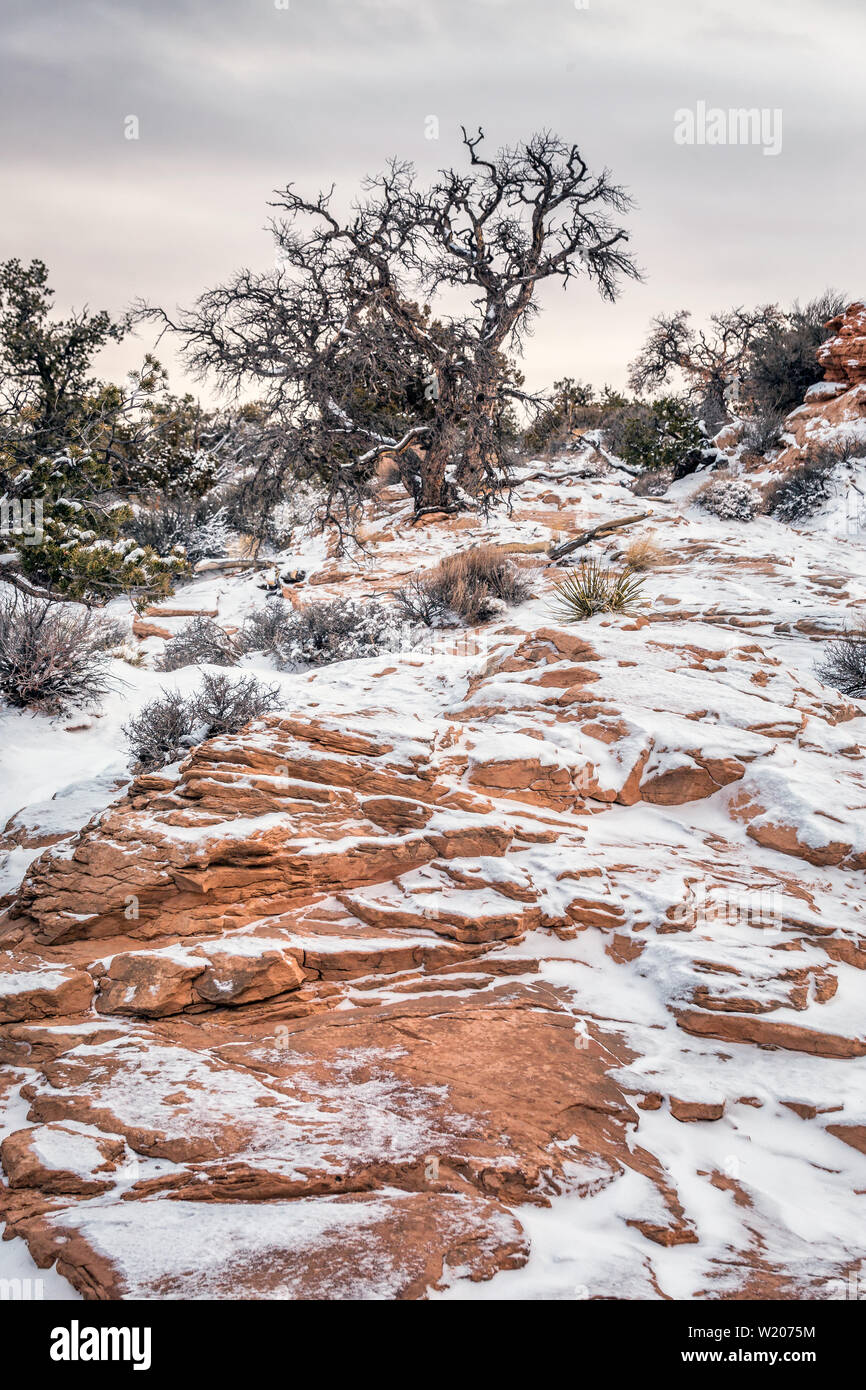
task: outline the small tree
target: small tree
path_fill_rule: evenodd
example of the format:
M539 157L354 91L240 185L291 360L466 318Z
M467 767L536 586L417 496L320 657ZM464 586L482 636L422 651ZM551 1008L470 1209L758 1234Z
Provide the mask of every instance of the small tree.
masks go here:
M746 387L755 408L760 414L777 413L783 416L801 404L809 387L822 379L824 372L817 358L817 350L828 337L827 324L846 308L847 298L832 289L827 291L801 307L797 301L781 319L768 325L754 340L749 356Z
M554 382L551 397L525 433L524 442L530 450L547 448L565 441L578 426L590 420L594 422L599 410L591 385L566 377Z
M757 337L781 321L780 311L773 305L765 305L751 311L740 307L710 316L708 329L694 329L689 311L680 310L670 315L660 315L653 319L646 343L629 368L629 384L637 394L654 393L671 381L677 372L682 374L688 394L709 429L718 428L728 416L728 397L731 390L737 391L746 375L751 352Z
M577 148L545 132L489 158L482 152L483 132L471 136L463 131L468 170L444 170L429 188L418 188L411 165L396 162L364 185L364 196L345 219L332 210L332 191L311 200L289 187L277 196L272 227L278 250L277 269L260 275L244 270L173 321L162 311L148 311L183 336L188 362L199 372L214 372L224 386L236 389L251 381L263 394L274 431L277 466L288 476L319 480L325 491L324 519L344 524L383 454L395 457L417 510L464 505L468 495L484 500L504 485L513 428L508 406L525 396L513 359L533 318L538 286L551 279L566 285L583 273L611 301L621 276L637 276L624 230L611 215L625 213L631 202L606 171L592 175Z
M53 595L99 601L116 592L160 593L170 589L171 575L183 562L176 557L162 557L121 534L122 523L130 514L116 485L119 466L129 460L151 434L136 416L156 388L158 364L149 360L128 391L98 382L90 373L93 356L109 341L120 341L125 329L105 312L81 311L64 320L53 318L47 267L38 259L27 266L13 259L0 266L0 495L4 504L4 546L17 555L14 568L4 568L4 576L21 587ZM22 525L23 503L27 504L29 524Z
M674 396L662 396L649 403L637 401L612 410L607 415L602 430L604 441L611 451L633 469L671 469L677 478L694 471L700 461L705 440L700 427L686 403Z

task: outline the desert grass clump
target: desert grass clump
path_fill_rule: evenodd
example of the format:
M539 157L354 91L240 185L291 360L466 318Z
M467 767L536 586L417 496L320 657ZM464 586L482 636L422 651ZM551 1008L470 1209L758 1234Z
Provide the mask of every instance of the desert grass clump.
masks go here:
M499 613L503 604L518 604L530 596L530 587L518 569L502 549L492 544L483 544L443 559L430 573L418 576L407 589L398 592L397 599L405 615L433 627L459 623L471 626L487 621Z
M654 537L648 536L633 541L626 550L623 557L625 562L632 571L639 572L645 572L663 565L667 558L664 551L655 543Z
M641 590L646 578L638 576L628 564L617 570L607 568L594 560L586 560L575 570L568 571L555 590L554 601L557 617L567 622L583 621L599 613L633 614L639 611L643 605Z
M819 677L824 683L833 687L846 696L866 700L866 625L861 630L846 635L829 643L822 659L817 665L816 670Z

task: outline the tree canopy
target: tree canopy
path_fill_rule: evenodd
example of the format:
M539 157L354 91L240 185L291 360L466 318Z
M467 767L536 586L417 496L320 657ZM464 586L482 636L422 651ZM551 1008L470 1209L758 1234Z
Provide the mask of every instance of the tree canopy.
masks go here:
M506 482L514 402L528 399L515 361L538 308L536 291L545 280L567 285L583 276L607 299L613 299L623 278L638 276L620 220L631 201L606 170L593 175L576 147L546 132L488 157L482 132L462 132L467 168L443 170L429 187L419 187L412 165L395 161L366 185L346 218L335 211L334 189L309 199L290 185L275 197L271 227L277 246L276 267L264 272L242 271L173 318L162 310L141 309L181 335L190 367L237 391L252 382L267 407L277 467L297 478L314 478L324 489L323 519L345 524L382 456L395 458L418 511L488 501Z

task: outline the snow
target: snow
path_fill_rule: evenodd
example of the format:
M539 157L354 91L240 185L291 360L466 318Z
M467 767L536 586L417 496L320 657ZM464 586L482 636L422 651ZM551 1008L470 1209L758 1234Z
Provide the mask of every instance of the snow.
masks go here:
M599 616L571 631L595 648L599 678L586 692L620 707L629 733L612 745L587 735L555 705L562 689L533 684L533 671L501 672L470 694L494 654L515 649L521 630L556 624L545 588L466 644L462 634L437 634L423 651L394 653L286 674L255 654L242 667L281 687L287 717L366 731L409 776L433 746L468 753L470 769L520 759L579 775L587 766L610 792L620 790L640 753L651 747L648 774L690 766L690 752L744 762L744 778L704 801L668 807L639 803L557 815L558 843L514 845L507 861L479 855L459 862L484 888L455 885L434 868L356 894L382 908L483 918L522 910L500 887L528 880L543 910L557 917L573 899L622 908L622 933L644 949L626 965L611 961L607 929L582 929L569 939L540 930L495 951L504 961L539 961L533 982L556 991L581 1037L591 1021L616 1034L634 1060L614 1073L628 1089L662 1094L660 1109L640 1112L633 1141L655 1154L695 1227L699 1243L665 1248L649 1243L629 1221L669 1219L654 1183L630 1169L612 1183L598 1178L590 1154L568 1157L571 1190L517 1212L532 1242L529 1265L474 1284L453 1271L442 1299L692 1298L729 1289L751 1225L767 1259L808 1281L838 1258L859 1256L866 1157L791 1111L785 1102L819 1105L847 1125L866 1122L865 1063L686 1036L673 1015L703 986L725 1005L745 996L758 1002L762 1018L851 1039L864 1038L863 972L834 961L835 996L795 1009L779 962L808 973L827 960L819 942L829 929L850 942L865 934L862 877L757 848L727 811L732 796L749 793L815 850L841 838L857 852L866 852L866 799L862 774L866 715L830 724L824 706L837 698L814 675L823 639L854 623L866 606L866 462L853 462L823 510L797 529L763 517L742 525L721 521L693 503L705 476L678 481L642 525L593 547L612 560L624 544L651 531L665 561L647 577L649 628ZM324 1082L296 1055L305 1101L211 1055L132 1032L123 1037L82 1043L64 1057L89 1069L88 1104L107 1103L120 1124L218 1144L221 1124L238 1126L244 1163L291 1176L383 1155L392 1162L435 1150L443 1088L409 1089L352 1076L363 1057L352 1055ZM117 1261L131 1287L146 1296L163 1272L199 1271L179 1296L208 1298L238 1256L268 1262L279 1247L304 1251L385 1217L390 1197L350 1204L317 1199L255 1204L93 1199L57 1215ZM0 711L0 821L28 834L69 836L115 801L130 770L121 731L125 721L163 688L191 692L202 672L189 668L166 674L117 660L114 689L100 711L54 719L7 710ZM620 475L578 483L569 458L535 465L563 480L521 483L513 516L494 514L490 524L502 542L533 546L579 518L591 522L634 507ZM223 952L254 957L267 950L379 952L441 940L423 928L376 931L337 919L330 930L288 929L276 919L189 946L155 946L147 952L189 965ZM356 558L349 587L382 596L374 582L396 587L411 566L433 566L456 540L431 526L400 534L396 510L381 524L396 533ZM184 586L172 604L217 612L232 627L262 602L255 573L210 573ZM288 816L273 814L163 827L176 845L255 836L287 828ZM90 1172L99 1150L84 1123L68 1139L42 1130L36 1142L47 1166ZM55 1271L36 1271L20 1239L0 1244L0 1277L39 1277L49 1298L75 1296ZM29 1125L20 1085L54 1093L36 1069L16 1077L0 1111L4 1134ZM724 1101L722 1120L683 1125L670 1114L669 1098ZM280 564L314 574L327 560L322 538L311 537L284 554ZM57 987L65 977L60 967L3 974L2 991ZM15 888L39 850L8 845L0 869L0 893ZM367 843L361 834L324 843L298 839L299 854L334 853ZM693 931L656 931L684 903L697 904ZM394 1295L390 1271L369 1269L364 1288L378 1298ZM716 1173L742 1183L752 1204L746 1219ZM512 801L510 826L538 831L529 807ZM480 521L458 533L461 548L491 535ZM453 814L438 806L427 830L448 830ZM115 1026L94 1020L62 1030L90 1035ZM317 600L341 594L339 582L304 591ZM303 756L326 765L333 753L303 745ZM149 663L164 645L153 637L140 646ZM380 983L376 998L405 1002L403 995ZM466 1116L450 1115L448 1133L465 1133ZM480 733L473 712L495 703ZM377 754L357 753L358 764L375 767ZM187 619L154 619L175 632Z

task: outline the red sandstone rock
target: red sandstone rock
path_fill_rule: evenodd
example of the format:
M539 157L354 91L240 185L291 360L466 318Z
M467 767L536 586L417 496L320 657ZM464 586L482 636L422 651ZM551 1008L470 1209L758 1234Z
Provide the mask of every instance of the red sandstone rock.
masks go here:
M670 1110L675 1119L684 1122L714 1121L722 1118L725 1110L724 1102L707 1102L682 1100L670 1096Z
M0 1146L0 1161L8 1183L11 1189L34 1188L48 1195L58 1194L92 1196L111 1189L115 1172L126 1154L126 1147L122 1140L100 1135L90 1135L60 1124L47 1124L17 1131L6 1138Z
M677 1024L688 1033L734 1043L745 1042L765 1047L805 1053L822 1057L853 1058L866 1055L866 1038L843 1036L789 1023L773 1021L760 1017L735 1014L702 1013L698 1011L682 1011L677 1016Z
M130 1202L86 1212L70 1211L23 1221L20 1229L42 1267L54 1262L85 1299L193 1298L263 1300L419 1299L457 1273L476 1281L488 1279L500 1270L519 1268L528 1258L528 1245L517 1219L498 1203L456 1194L379 1193L337 1198L332 1204L312 1201L264 1203ZM155 1248L163 1253L159 1261L148 1257Z
M829 322L826 326L829 338L817 351L819 364L825 368L825 380L843 382L850 387L866 381L866 305L858 302L852 304L840 315Z
M31 957L17 957L7 952L0 952L0 1023L79 1013L89 1008L93 991L92 981L86 973L68 967L48 965Z

